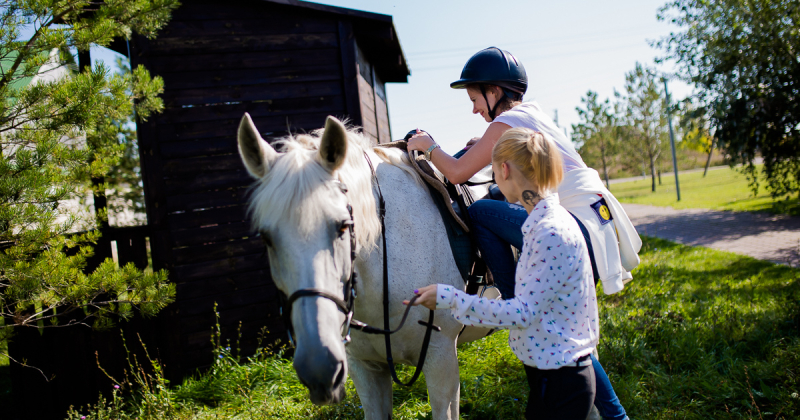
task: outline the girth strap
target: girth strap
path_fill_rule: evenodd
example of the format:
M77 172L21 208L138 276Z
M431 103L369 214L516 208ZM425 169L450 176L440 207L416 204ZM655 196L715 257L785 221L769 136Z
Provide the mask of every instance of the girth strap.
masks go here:
M365 157L369 165L376 186L378 190L379 206L379 216L381 224L382 234L383 270L383 301L384 323L384 330L390 331L389 318L389 293L388 270L388 257L386 236L385 219L386 210L384 201L378 178L369 156L365 153ZM426 332L424 337L420 356L414 373L412 377L408 382L404 383L398 378L392 355L391 340L390 332L384 335L385 339L387 362L393 381L398 384L404 386L410 386L415 383L422 371L426 356L430 340L432 330L436 328L439 332L441 329L433 324L434 320L434 311L430 310L429 318L427 323L419 321L420 324L426 326ZM409 309L416 298L416 295L409 303Z

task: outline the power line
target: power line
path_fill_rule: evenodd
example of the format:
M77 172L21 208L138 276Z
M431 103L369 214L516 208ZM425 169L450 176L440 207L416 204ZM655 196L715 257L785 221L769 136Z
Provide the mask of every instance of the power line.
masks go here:
M603 49L595 49L576 52L562 53L536 56L536 60L546 60L550 59L574 56L621 50L633 47L642 46L641 42L640 43L632 44ZM412 74L415 72L422 72L435 70L450 69L454 67L450 64L446 65L430 67L426 67L418 69L412 69ZM522 50L526 52L530 50Z
M558 37L539 39L534 41L504 42L498 43L495 45L512 46L526 45L528 46L546 43L557 46L576 40L583 40L587 38L598 39L597 32L588 32L570 37ZM418 58L422 56L431 55L466 53L474 51L479 48L485 48L486 44L480 46L462 47L436 50L432 50L407 54L408 59ZM621 37L640 30L644 28L652 28L652 25L633 28L626 28L618 31L610 32L603 32L603 35L617 34L613 36L604 36L599 39L612 39L616 37ZM552 41L560 41L559 43L553 44Z

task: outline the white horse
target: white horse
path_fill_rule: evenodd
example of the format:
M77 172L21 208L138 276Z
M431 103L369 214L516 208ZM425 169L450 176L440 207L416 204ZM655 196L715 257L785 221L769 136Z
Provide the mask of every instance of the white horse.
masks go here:
M266 242L273 281L288 296L301 289L317 289L342 299L351 268L348 203L352 206L352 218L355 228L357 258L354 263L359 278L354 318L371 325L383 328L383 251L380 245L381 226L376 205L377 191L367 159L372 162L386 204L385 227L388 255L390 326L396 328L405 308L401 300L411 298L415 289L435 282L465 287L451 252L442 219L427 189L411 167L406 153L398 149L373 148L366 137L356 131L348 131L336 118L328 117L324 131L284 139L282 153L277 152L261 138L249 115L245 114L238 130L239 150L247 170L257 180L251 197L250 212L254 224ZM343 342L344 314L333 300L320 296L306 296L291 303L291 322L294 328L296 348L293 365L300 380L309 390L311 401L319 405L339 402L344 397L344 384L349 368L367 419L389 419L392 411L392 381L386 359L384 336L352 331L352 342L346 347ZM455 342L462 326L453 319L448 311L436 311L435 322L442 332L433 332L423 369L434 419L459 419L459 374ZM404 327L390 338L395 363L417 365L425 328L416 321L427 320L429 310L414 306Z

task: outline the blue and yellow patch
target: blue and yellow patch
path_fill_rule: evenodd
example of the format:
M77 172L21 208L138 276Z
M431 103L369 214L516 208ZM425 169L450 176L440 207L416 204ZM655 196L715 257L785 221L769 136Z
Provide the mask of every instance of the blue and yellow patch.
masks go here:
M609 223L613 218L607 205L603 197L601 199L590 206L594 211L602 225Z

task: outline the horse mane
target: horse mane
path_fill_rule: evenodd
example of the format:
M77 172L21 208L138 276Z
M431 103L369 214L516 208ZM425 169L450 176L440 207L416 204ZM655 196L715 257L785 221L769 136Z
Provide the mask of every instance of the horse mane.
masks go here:
M323 129L315 130L308 134L290 135L274 142L273 146L282 152L265 176L256 182L252 188L248 212L255 227L271 230L279 223L289 222L299 227L300 234L309 234L314 226L313 221L321 218L328 203L324 202L325 194L313 194L318 188L329 188L331 179L338 179L348 187L347 197L352 207L358 246L370 248L376 244L381 230L373 188L372 174L364 153L372 152L373 165L377 165L374 156L409 173L417 183L422 184L421 178L412 167L407 154L401 150L373 147L369 138L356 128L347 127L348 146L344 164L332 174L322 167L317 158Z

